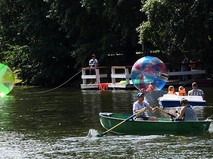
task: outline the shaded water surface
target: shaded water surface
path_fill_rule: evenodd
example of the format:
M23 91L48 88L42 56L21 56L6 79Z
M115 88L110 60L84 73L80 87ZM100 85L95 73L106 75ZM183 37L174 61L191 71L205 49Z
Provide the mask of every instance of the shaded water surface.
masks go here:
M16 87L10 94L3 98L0 102L0 158L9 158L13 159L22 158L108 158L213 158L213 124L211 124L209 132L201 134L181 135L174 135L168 134L162 135L132 136L128 135L122 136L117 136L112 134L102 137L95 137L87 136L90 129L94 129L100 133L104 131L99 122L98 112L107 112L132 113L132 104L136 99L135 95L138 91L134 90L125 91L119 90L114 90L102 92L95 90L82 90L74 88L62 88L48 92L48 89L34 88ZM212 97L213 93L213 88L202 88L206 93L205 98L207 101L207 107L201 108L202 118L206 118L213 115L213 101ZM157 104L156 99L158 95L149 97L153 105Z

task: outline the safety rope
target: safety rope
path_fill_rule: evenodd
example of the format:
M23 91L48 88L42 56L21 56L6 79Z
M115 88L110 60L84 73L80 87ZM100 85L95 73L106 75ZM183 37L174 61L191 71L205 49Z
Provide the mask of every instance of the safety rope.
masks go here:
M61 87L67 83L71 80L81 72L81 69L79 72L74 75L66 81L60 85L56 87L45 91L37 92L35 93L44 93L52 91L57 89Z

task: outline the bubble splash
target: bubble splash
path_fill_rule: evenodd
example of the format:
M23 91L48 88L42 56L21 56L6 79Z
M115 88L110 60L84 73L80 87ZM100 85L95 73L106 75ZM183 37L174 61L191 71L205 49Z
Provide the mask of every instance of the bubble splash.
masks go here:
M93 137L97 137L99 135L98 131L94 129L90 129L87 135L87 137L92 138Z
M168 73L167 69L165 65L161 60L156 57L150 56L146 56L142 58L141 58L135 62L135 63L132 68L131 73L131 78L134 85L139 91L144 92L150 91L161 90L165 85L168 79Z

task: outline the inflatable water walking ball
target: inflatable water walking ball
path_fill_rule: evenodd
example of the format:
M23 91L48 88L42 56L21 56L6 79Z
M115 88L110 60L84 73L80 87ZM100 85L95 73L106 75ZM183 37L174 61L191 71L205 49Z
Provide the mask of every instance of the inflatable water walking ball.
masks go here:
M15 83L15 79L14 74L9 67L1 63L0 64L0 97L3 97L9 93L13 88Z
M165 65L161 60L156 57L150 56L146 56L142 58L141 58L135 62L133 66L132 65L131 75L132 73L131 78L134 85L138 90L142 92L146 92L152 90L152 91L161 90L165 85L168 79L168 73L167 69Z

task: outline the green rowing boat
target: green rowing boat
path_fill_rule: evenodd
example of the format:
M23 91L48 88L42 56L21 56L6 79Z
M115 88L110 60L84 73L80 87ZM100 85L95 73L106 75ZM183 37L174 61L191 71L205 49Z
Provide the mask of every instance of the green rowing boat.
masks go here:
M101 112L100 114L99 112L100 121L101 125L107 130L115 126L115 128L110 131L111 132L118 134L134 135L143 134L172 134L199 133L208 131L211 123L211 121L203 120L186 122L180 121L172 121L172 119L168 118L160 118L156 121L142 120L144 121L136 121L132 119L128 120L125 120L131 116L131 114L127 114L109 113L105 113ZM121 125L117 126L120 122L124 122Z

